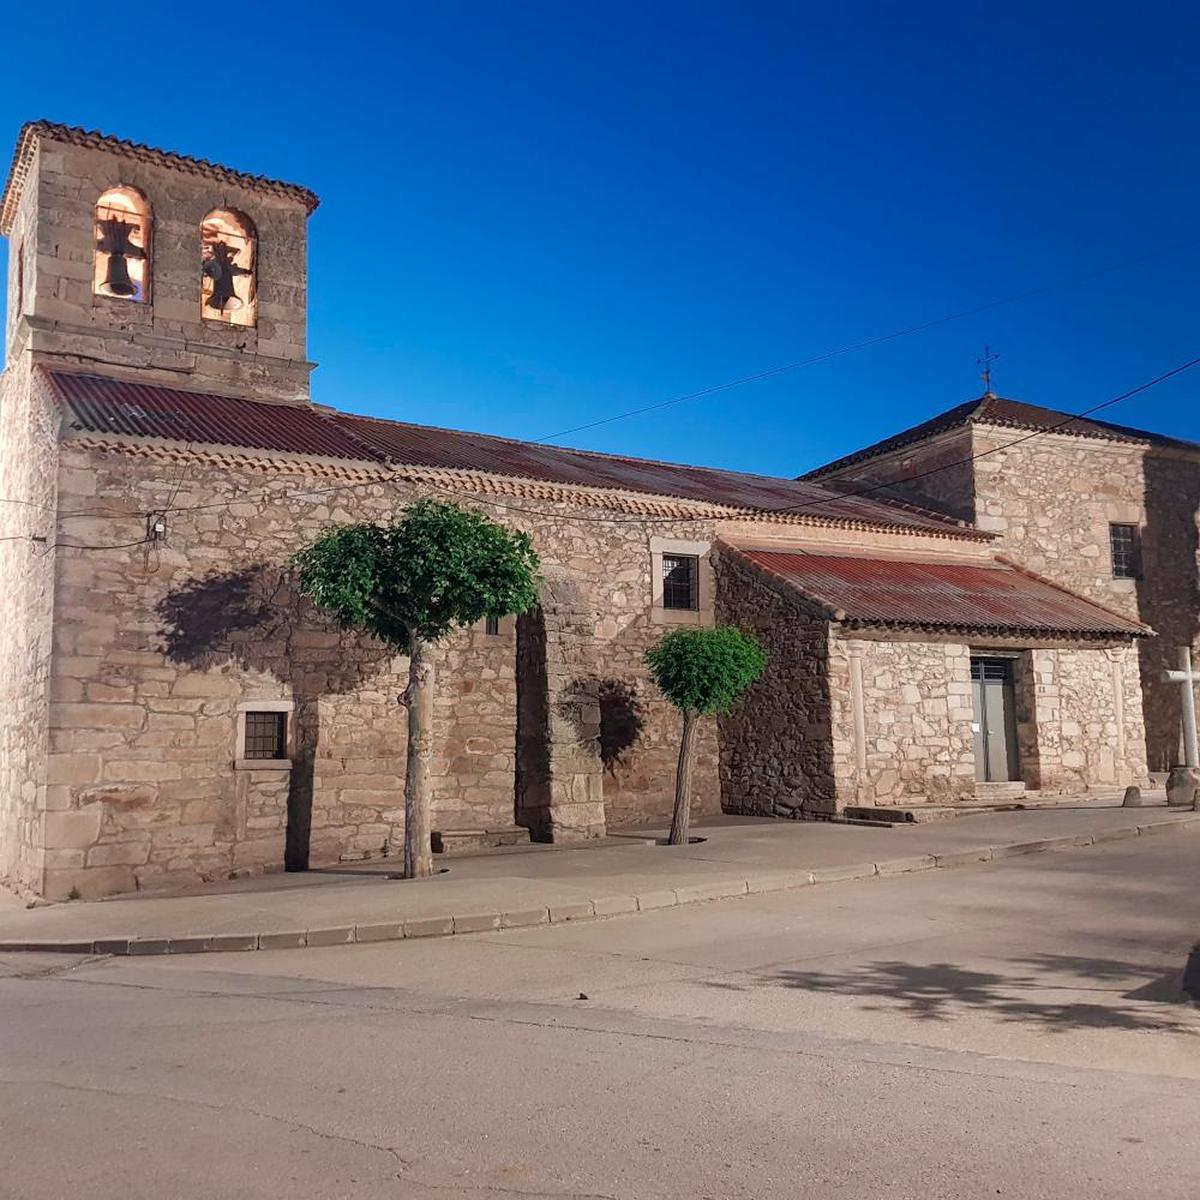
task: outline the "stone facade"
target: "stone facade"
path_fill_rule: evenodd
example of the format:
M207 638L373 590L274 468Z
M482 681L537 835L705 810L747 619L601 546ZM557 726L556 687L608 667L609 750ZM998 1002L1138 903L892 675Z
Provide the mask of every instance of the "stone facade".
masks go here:
M1078 793L1094 787L1119 787L1146 783L1147 767L1142 691L1136 651L1116 644L1100 650L1089 647L1037 647L1024 652L1017 660L1016 689L1019 751L1024 778L1030 787L1052 793Z
M721 719L720 771L725 807L748 815L792 817L808 813L833 813L836 809L836 788L831 713L836 702L831 694L829 623L803 604L800 596L728 550L717 557L719 620L739 624L759 638L768 654L767 669L732 712Z
M214 179L180 170L169 157L124 153L52 130L32 142L26 186L21 190L8 235L15 254L9 277L6 348L11 362L24 343L33 353L133 369L144 379L191 388L286 401L306 400L311 364L306 361L306 225L310 204L300 197L257 186L249 177ZM234 209L250 218L258 234L258 321L252 328L202 318L199 299L201 219L216 208ZM92 280L95 249L95 204L103 192L117 184L136 187L150 203L153 226L151 304L93 295Z
M837 470L836 478L856 487L890 482L898 495L969 521L997 535L996 547L1032 570L1152 628L1158 636L1139 642L1139 661L1145 709L1145 735L1150 769L1163 772L1180 760L1180 688L1163 680L1164 669L1175 667L1178 648L1187 644L1200 657L1200 451L1124 435L1117 440L1056 430L1029 437L1023 430L975 422ZM1140 531L1142 570L1140 579L1114 578L1109 549L1109 524L1134 524ZM906 483L913 475L932 470L938 473Z
M911 640L915 635L892 635L896 640L869 639L859 631L835 631L830 641L830 689L834 699L832 719L833 752L839 805L890 805L928 802L945 803L973 796L975 780L969 646L955 641Z
M647 464L618 463L632 487L546 480L491 457L487 467L402 466L413 459L372 455L356 433L341 458L211 429L176 437L143 433L136 384L174 386L170 405L204 410L205 394L269 403L270 427L309 404L305 335L305 223L316 199L301 189L58 126L25 137L0 213L11 238L5 373L0 378L0 497L0 566L9 629L0 643L0 876L23 891L56 899L189 884L238 874L391 856L403 840L406 659L334 625L298 595L288 566L293 553L328 524L391 518L419 497L451 497L531 536L543 566L540 607L520 618L458 632L434 649L434 829L477 832L525 825L536 839L592 840L614 827L666 823L672 806L681 717L653 688L643 655L670 627L723 620L753 629L771 655L765 676L722 721L701 721L695 747L693 812L830 817L846 806L961 800L974 788L969 640L912 629L855 628L740 555L739 545L984 563L994 552L978 531L884 506L868 517L771 511L784 481L771 481L754 508L741 503L753 479L730 477L729 500L636 490ZM1169 570L1195 571L1195 500L1187 462L1162 459L1130 485L1131 460L1105 462L1100 485L1048 494L1064 470L1055 438L1028 460L996 454L985 471L961 466L980 433L958 430L905 452L906 471L936 470L908 500L982 523L1014 555L1105 603L1186 626ZM1058 642L1015 645L1022 777L1052 792L1140 781L1146 772L1140 678L1125 644ZM141 189L154 217L151 304L93 295L94 207L99 194L116 183ZM199 221L217 206L242 211L258 230L258 324L246 327L201 318ZM1159 572L1115 597L1087 548L1107 520L1142 521ZM118 431L75 418L64 427L47 372L84 369L127 384ZM669 610L664 604L664 555L696 557L695 607ZM281 758L246 757L248 714L276 714L287 731ZM1158 535L1152 493L1184 498Z
M999 533L999 545L1031 568L1119 612L1136 617L1154 629L1157 637L1140 642L1139 655L1150 768L1162 772L1180 761L1180 688L1164 680L1163 671L1175 665L1179 645L1189 645L1200 655L1200 454L1054 433L1015 445L1013 431L983 426L974 429L975 452L996 451L974 463L980 526ZM1140 580L1113 578L1109 549L1109 523L1133 524L1140 530L1142 568Z
M41 821L47 789L48 722L52 649L55 559L54 542L58 450L56 440L58 419L43 392L33 385L28 357L21 357L0 378L0 496L24 500L22 504L0 504L0 590L4 597L4 630L0 640L0 878L11 880L21 889L37 889L44 863Z
M307 499L295 493L333 488L328 477L195 462L167 468L160 457L66 444L62 448L60 511L105 511L70 524L73 538L116 544L139 539L144 511L176 493L165 542L96 554L60 548L56 553L55 653L48 667L52 696L45 852L53 856L38 889L51 896L97 894L280 867L288 824L310 810L308 856L313 865L381 855L400 844L403 832L404 716L395 699L404 686L408 663L332 627L293 593L284 568L291 553L329 521L383 518L428 490L415 483L383 482ZM531 735L555 741L553 789L541 822L517 801L516 813L541 837L596 836L608 826L668 819L679 728L677 714L652 691L642 654L662 633L651 606L651 532L697 535L696 522L672 526L542 503L535 517L480 500L488 515L532 532L548 580L541 615L544 652L553 663L543 705L551 719ZM496 637L472 628L437 650L435 828L498 828L514 824L520 686L518 675L518 632L506 621ZM236 765L238 707L284 700L294 703L291 770ZM719 810L715 729L707 728L699 739L696 776L697 812ZM570 576L569 603L553 578ZM291 492L283 502L262 492Z

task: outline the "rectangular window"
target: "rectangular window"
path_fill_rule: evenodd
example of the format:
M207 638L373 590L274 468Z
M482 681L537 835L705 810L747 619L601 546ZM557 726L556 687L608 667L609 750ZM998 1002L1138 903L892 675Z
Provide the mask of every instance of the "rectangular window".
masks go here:
M484 631L487 636L499 636L500 630L500 622L498 617L494 616L487 616L485 619L485 626Z
M697 556L664 553L662 557L663 589L663 605L664 609L687 610L697 610L699 606L698 589L699 560Z
M1138 532L1138 526L1131 524L1115 524L1110 524L1110 543L1113 578L1140 579L1141 571Z
M245 716L245 735L244 758L249 759L283 759L287 757L287 712L270 712L246 711Z

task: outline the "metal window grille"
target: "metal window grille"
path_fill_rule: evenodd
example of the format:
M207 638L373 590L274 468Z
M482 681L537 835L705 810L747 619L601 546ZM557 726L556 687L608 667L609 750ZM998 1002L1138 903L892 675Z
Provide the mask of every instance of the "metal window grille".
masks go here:
M1112 573L1115 578L1139 578L1140 568L1137 526L1130 524L1110 524L1110 541L1112 565Z
M283 712L246 712L245 717L245 738L244 757L248 759L281 759L286 757L286 740L287 714Z
M970 662L972 680L995 681L1004 681L1008 679L1010 674L1010 667L1008 662L1003 660L979 659L974 659Z
M697 556L664 554L662 558L663 582L663 607L669 609L698 610L698 560Z
M499 636L500 628L499 618L495 616L487 616L485 619L485 626L484 631L487 636Z

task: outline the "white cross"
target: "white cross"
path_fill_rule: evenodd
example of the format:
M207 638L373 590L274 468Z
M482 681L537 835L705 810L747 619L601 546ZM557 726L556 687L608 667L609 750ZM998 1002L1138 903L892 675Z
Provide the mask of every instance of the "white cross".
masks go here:
M1200 674L1195 673L1192 668L1190 647L1181 647L1179 651L1179 670L1166 670L1165 677L1168 681L1180 683L1182 691L1182 714L1185 766L1192 767L1200 767L1200 751L1198 745L1194 687L1196 683L1200 683Z

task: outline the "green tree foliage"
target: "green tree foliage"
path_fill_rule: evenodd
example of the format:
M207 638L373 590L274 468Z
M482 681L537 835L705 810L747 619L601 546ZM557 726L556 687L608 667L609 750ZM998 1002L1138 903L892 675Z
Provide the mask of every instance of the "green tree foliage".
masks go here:
M467 626L483 618L526 612L536 604L538 559L528 534L512 531L474 511L447 502L423 500L412 505L399 520L388 523L363 523L329 528L295 556L302 590L316 603L331 610L342 625L366 630L402 653L408 651L412 639L435 643L456 627Z
M528 534L512 531L474 511L451 503L423 500L412 505L400 519L384 523L362 523L329 528L293 557L302 591L316 603L330 610L343 626L364 630L409 658L409 683L401 699L408 709L408 751L405 786L405 876L426 876L433 870L430 838L433 671L429 648L453 630L483 619L527 612L537 604L538 559Z
M726 713L747 688L762 675L767 663L767 653L755 637L730 625L712 628L691 628L675 630L646 652L645 658L659 688L670 702L682 712L683 723L673 816L669 841L673 845L687 844L690 821L691 752L696 717Z

